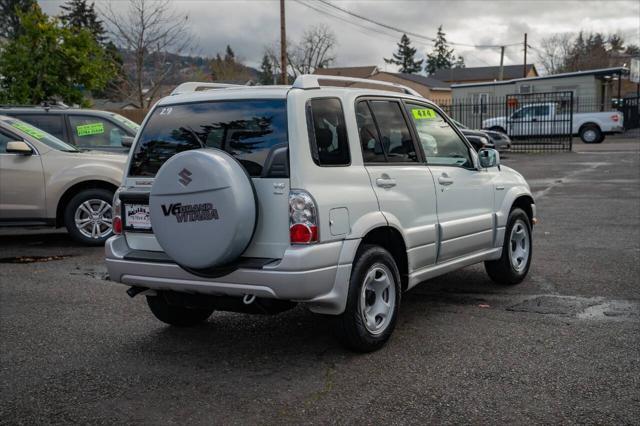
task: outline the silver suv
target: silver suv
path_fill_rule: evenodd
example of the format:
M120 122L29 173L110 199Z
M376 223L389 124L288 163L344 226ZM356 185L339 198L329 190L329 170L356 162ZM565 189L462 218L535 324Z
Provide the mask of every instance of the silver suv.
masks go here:
M484 262L491 279L505 285L520 283L528 273L532 251L532 228L537 211L528 185L520 174L499 164L499 154L493 149L474 150L441 109L410 89L390 83L303 74L291 86L223 87L210 83L185 83L157 104L148 115L130 153L123 184L114 200L114 230L121 233L106 242L106 261L111 280L131 287L128 295L144 294L152 313L162 322L183 327L204 321L216 310L274 314L301 302L312 311L333 316L337 337L353 350L371 351L381 347L389 338L396 323L402 293L425 280L474 263ZM327 83L377 85L383 90L321 86L318 81Z

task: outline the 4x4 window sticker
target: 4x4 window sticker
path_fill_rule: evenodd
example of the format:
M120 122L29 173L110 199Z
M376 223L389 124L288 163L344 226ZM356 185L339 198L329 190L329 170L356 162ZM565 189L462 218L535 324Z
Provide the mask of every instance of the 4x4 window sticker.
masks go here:
M466 147L472 164L468 167L454 164L448 165L442 164L438 164L438 166L449 167L457 167L471 170L475 169L472 152L473 148L460 133L456 126L453 125L447 115L441 110L434 105L424 104L417 100L409 99L405 99L403 102L405 108L404 109L408 114L413 106L418 106L418 109L422 108L434 110L448 126L452 128L454 132ZM422 156L423 163L429 165L427 157L420 142L417 128L414 120L410 120L411 124L411 131L415 133L415 137Z

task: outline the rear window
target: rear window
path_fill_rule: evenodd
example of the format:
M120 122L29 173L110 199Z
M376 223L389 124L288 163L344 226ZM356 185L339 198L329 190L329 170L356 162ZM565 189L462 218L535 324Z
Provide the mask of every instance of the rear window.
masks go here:
M66 140L66 137L64 129L63 116L59 114L55 115L17 114L15 117L36 127L62 140Z
M216 148L226 151L238 160L252 177L261 177L265 165L275 153L288 146L286 114L286 100L267 100L217 101L173 105L157 107L152 113L141 133L133 155L129 172L129 176L153 177L165 161L177 153L198 148Z

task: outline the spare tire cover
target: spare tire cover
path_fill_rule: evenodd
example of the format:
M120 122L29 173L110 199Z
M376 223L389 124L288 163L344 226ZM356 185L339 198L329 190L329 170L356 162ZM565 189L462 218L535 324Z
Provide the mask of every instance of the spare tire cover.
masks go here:
M165 252L179 265L195 269L209 268L227 264L238 258L247 248L252 238L258 213L254 189L250 178L241 164L227 153L216 149L201 149L183 152L171 157L159 170L151 189L149 204L151 225L158 242Z

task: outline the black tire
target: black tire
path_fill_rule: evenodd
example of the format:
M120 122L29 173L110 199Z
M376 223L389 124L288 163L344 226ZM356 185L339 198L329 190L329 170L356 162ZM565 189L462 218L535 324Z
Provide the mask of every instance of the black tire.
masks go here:
M213 308L190 308L182 306L169 304L160 292L157 296L146 296L147 303L151 311L156 318L161 321L172 326L185 327L194 326L207 320L214 310Z
M114 193L106 189L93 188L83 190L73 196L64 209L64 214L63 218L65 226L73 239L85 245L103 245L106 240L114 234L110 226L107 229L107 223L101 220L112 220L112 205ZM89 233L89 229L85 227L84 232L76 225L75 216L77 211L83 203L87 203L97 208L99 201L104 201L109 207L100 218L100 222L97 222L99 235L95 237L85 234ZM81 212L82 218L89 215L85 212Z
M502 255L500 259L492 261L485 261L485 270L493 281L502 285L514 285L523 281L529 270L532 258L532 236L530 219L522 209L515 208L510 212L505 232ZM528 256L526 261L521 267L517 268L513 265L511 253L512 244L510 239L513 228L518 224L523 225L527 232Z
M579 135L583 143L587 144L600 143L604 140L604 135L598 125L592 124L588 124L580 127Z
M334 331L339 341L349 349L360 352L371 352L381 348L391 336L396 324L401 298L401 286L400 275L394 259L388 251L381 247L373 245L363 245L359 249L353 264L349 287L349 291L345 311L334 319ZM370 272L379 279L378 273L387 275L390 280L388 290L383 290L380 296L383 300L386 291L387 302L391 307L389 313L379 324L381 328L376 332L370 331L365 323L364 315L361 308L361 301L366 305L371 298L369 293L373 293L373 299L377 300L377 295L373 292L364 291L365 279ZM393 287L393 302L392 300L391 287Z

